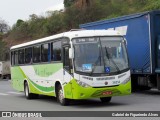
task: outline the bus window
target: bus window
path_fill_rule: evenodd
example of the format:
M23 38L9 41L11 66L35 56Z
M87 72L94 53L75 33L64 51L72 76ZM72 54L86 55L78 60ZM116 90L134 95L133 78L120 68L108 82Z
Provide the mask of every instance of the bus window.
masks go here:
M26 48L25 51L25 63L27 64L32 63L32 47L28 47L30 48Z
M48 43L49 44L45 44L41 45L41 61L44 62L49 62L50 60L50 44Z
M63 47L63 60L64 68L69 71L70 62L69 55L69 47Z
M51 60L54 61L61 61L61 41L59 41L51 43Z
M11 65L14 65L14 52L11 52Z
M33 62L36 63L40 62L40 45L36 45L38 46L34 46L33 49Z
M14 51L14 65L17 65L18 63L18 51Z
M24 49L20 50L18 50L18 64L24 64Z

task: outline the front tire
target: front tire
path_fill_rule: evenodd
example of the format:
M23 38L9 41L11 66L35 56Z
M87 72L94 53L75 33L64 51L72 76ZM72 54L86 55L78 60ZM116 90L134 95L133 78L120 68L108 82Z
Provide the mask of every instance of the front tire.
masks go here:
M58 85L57 95L57 99L60 104L64 106L68 105L69 104L69 100L65 98L64 97L63 90L61 86L62 85Z
M110 102L112 97L103 97L99 99L101 100L101 102L105 103L109 103Z
M29 83L25 82L24 87L25 97L28 99L33 99L38 98L39 95L37 94L30 93L28 84Z

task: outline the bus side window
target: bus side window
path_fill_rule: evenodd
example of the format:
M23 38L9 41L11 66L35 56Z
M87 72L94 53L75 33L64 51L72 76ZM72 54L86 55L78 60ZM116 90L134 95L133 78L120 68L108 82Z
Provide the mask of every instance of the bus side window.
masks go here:
M11 64L13 67L14 63L14 52L12 50L11 55Z
M51 60L51 45L52 44L48 43L49 47L48 45L48 62L52 61Z
M14 65L18 65L18 51L14 51Z
M32 62L32 47L28 48L26 48L25 51L25 63L27 64L31 64Z
M61 61L61 41L58 41L51 43L51 60L54 61Z
M38 63L42 60L39 59L41 58L40 55L41 55L40 52L40 45L37 45L33 47L33 61L34 63Z
M71 61L69 58L69 47L67 46L68 47L63 47L63 60L64 68L68 71L70 71L70 63L71 65L70 61Z
M41 61L44 62L49 62L50 60L50 44L48 43L46 44L41 45Z
M22 50L18 50L18 64L24 64L24 49L20 49Z

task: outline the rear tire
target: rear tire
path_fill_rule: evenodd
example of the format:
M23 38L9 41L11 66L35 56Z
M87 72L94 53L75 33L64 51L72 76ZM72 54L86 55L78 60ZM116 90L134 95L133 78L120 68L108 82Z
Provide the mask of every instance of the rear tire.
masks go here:
M65 106L69 104L69 100L65 98L64 97L63 90L61 86L62 85L58 85L57 92L57 99L59 103L63 106Z
M6 79L9 80L10 78L9 74L8 76L7 74Z
M101 102L105 103L109 103L110 102L112 97L103 97L99 99L101 100Z
M143 91L148 90L152 89L150 88L152 87L144 86L139 86L139 89Z
M6 79L6 77L2 75L2 79Z
M25 97L28 99L34 99L39 97L39 95L37 94L30 93L28 84L29 83L25 82L24 87Z

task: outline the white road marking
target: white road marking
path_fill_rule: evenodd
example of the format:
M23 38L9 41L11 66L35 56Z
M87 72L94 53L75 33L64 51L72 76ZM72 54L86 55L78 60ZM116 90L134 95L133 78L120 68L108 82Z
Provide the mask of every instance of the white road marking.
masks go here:
M15 92L11 91L6 93L15 94L24 94L20 92Z
M0 95L4 95L4 96L9 94L1 93L0 94Z
M1 96L5 96L9 95L13 94L11 95L15 94L19 95L24 94L20 92L8 91L10 92L0 93Z

